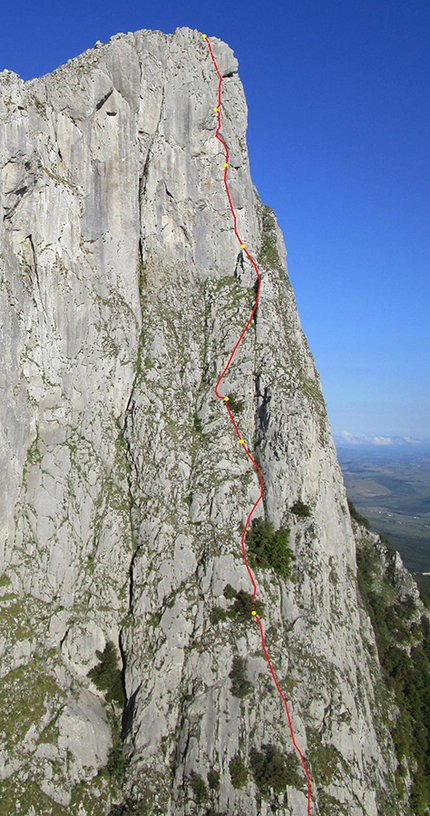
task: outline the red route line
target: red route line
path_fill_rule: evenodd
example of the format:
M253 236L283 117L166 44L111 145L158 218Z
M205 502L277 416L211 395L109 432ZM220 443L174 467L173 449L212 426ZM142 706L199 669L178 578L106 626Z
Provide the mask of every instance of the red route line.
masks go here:
M237 228L237 218L230 194L227 178L229 155L228 147L220 135L221 125L222 86L223 78L219 70L208 35L202 35L208 46L209 51L218 79L218 87L217 106L213 109L217 114L217 127L215 135L217 139L223 146L225 153L224 174L223 179L225 190L233 219L234 233L243 251L254 268L257 278L257 288L255 301L248 319L237 341L232 350L225 366L218 378L214 390L216 397L224 401L232 425L246 455L258 473L260 490L259 496L248 514L241 538L241 545L244 563L253 587L252 603L253 607L252 614L259 626L262 648L275 686L282 700L286 712L292 743L301 761L307 780L307 815L311 815L311 777L303 754L296 742L288 703L281 689L267 651L263 626L261 621L254 608L257 591L257 585L248 562L245 544L246 535L253 515L263 496L264 490L262 472L257 463L250 453L242 437L229 405L228 397L219 394L219 388L232 363L234 357L254 317L260 299L261 277L257 264L243 243Z

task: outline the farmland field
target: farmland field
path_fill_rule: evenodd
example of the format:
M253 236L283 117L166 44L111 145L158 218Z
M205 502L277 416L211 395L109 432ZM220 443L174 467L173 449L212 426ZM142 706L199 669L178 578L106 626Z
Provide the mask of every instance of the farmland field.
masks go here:
M430 572L430 452L402 449L381 450L377 448L345 447L338 446L338 455L348 495L360 513L370 521L372 530L385 534L399 551L406 566L411 572L417 573L416 578L421 590L430 596L430 577L424 577L419 573Z

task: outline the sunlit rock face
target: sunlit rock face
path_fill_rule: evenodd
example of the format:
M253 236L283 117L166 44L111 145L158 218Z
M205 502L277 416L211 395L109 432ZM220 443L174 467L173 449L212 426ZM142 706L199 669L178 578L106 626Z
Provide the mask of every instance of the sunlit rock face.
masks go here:
M224 589L252 591L240 549L241 530L258 492L258 478L239 446L223 404L214 397L213 387L250 313L255 294L253 268L240 254L222 181L224 153L215 136L218 79L201 33L183 28L170 35L147 31L113 37L44 77L24 83L12 72L0 73L0 261L1 601L0 636L3 710L0 773L4 813L94 816L121 814L232 814L306 814L306 781L292 744L287 718L263 657L258 626L228 614L235 605ZM357 598L354 537L318 377L299 322L285 263L285 248L274 214L261 203L251 181L245 139L247 110L236 59L227 44L210 38L223 79L222 134L230 150L228 179L241 237L260 267L262 282L259 309L222 387L235 398L240 431L263 470L265 494L256 514L288 530L296 559L289 580L280 579L271 569L255 570L270 658L289 703L297 742L304 754L312 777L312 815L402 816L394 781L395 759L386 721L392 709L382 693L371 625ZM283 753L284 770L280 790L252 773L252 756L273 745ZM115 669L101 681L92 676L110 640L115 644L125 683L125 702L111 690ZM250 690L240 698L232 690L233 657L242 657ZM247 769L240 786L230 763L239 757ZM309 508L306 516L291 511L298 499Z

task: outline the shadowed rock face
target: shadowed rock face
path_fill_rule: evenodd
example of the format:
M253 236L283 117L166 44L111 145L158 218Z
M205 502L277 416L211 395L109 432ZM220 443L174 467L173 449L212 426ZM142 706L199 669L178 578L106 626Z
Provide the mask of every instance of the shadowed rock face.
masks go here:
M223 588L251 591L240 551L240 532L258 492L258 483L212 388L250 312L254 294L252 267L240 262L222 181L224 155L215 137L217 76L199 32L179 29L172 35L146 31L114 37L44 77L24 83L12 72L0 73L0 315L2 362L0 369L1 644L4 706L0 788L8 813L98 816L117 813L162 814L268 814L275 803L281 815L306 813L305 779L296 760L285 715L263 658L257 625L228 618L215 622L214 609L232 607ZM240 234L260 266L263 281L258 313L223 384L242 404L236 421L264 471L265 501L258 511L278 528L288 526L297 560L290 580L281 580L270 570L256 571L269 653L290 705L297 742L306 755L313 782L313 814L403 815L394 786L395 763L380 683L370 624L356 597L354 538L318 378L300 326L286 270L283 240L272 212L261 204L250 178L245 138L246 104L231 48L213 37L212 44L223 81L222 134L230 150L229 182ZM284 793L259 791L251 774L241 789L232 785L229 761L238 754L247 766L252 752L270 744L280 748L303 781L292 778ZM123 719L122 759L118 707L87 676L110 640L120 647L127 701ZM242 700L232 693L232 657L243 656L252 692ZM298 498L311 508L305 519L290 511ZM207 773L216 770L220 781L208 788Z

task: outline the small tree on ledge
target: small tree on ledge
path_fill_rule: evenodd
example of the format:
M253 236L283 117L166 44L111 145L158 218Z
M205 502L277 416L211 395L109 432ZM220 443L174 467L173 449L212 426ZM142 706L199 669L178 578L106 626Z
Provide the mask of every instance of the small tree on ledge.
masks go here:
M281 528L275 532L273 523L258 517L253 523L246 536L246 544L249 555L249 560L252 567L267 569L273 569L275 573L281 577L286 578L289 576L291 569L291 562L295 560L295 556L289 546L289 541L290 531L285 528Z

